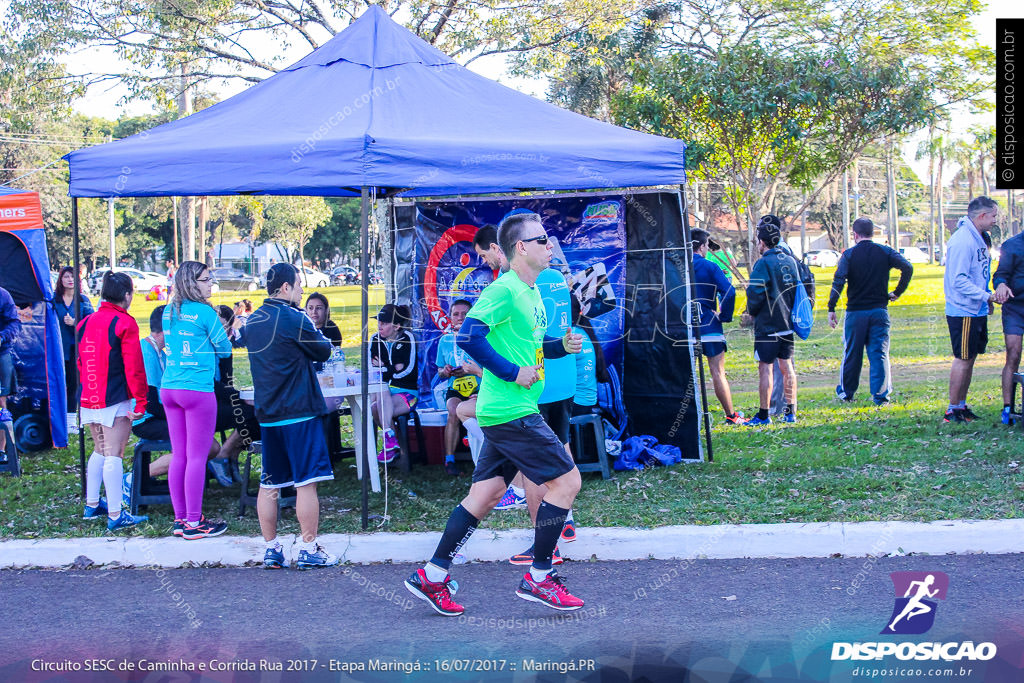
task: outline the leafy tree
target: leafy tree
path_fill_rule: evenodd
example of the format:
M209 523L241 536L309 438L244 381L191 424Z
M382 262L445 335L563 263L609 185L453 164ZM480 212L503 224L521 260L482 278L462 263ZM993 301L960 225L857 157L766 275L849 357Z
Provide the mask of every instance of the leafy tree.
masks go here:
M784 181L807 192L807 198L794 213L799 215L873 140L882 135L912 130L921 125L930 106L926 84L912 80L901 64L879 64L855 55L807 50L792 54L753 42L720 50L715 60L689 53L672 53L646 66L637 65L633 87L616 97L615 109L618 122L664 135L698 142L690 147L690 162L699 178L719 177L727 181L729 201L750 235L757 216L775 210L776 198ZM753 239L747 246L753 263Z
M332 213L325 200L319 197L287 197L269 196L262 199L266 221L260 238L264 241L277 241L289 250L289 260L302 262L305 246L317 228L328 222L332 218Z
M360 203L358 199L332 199L326 200L332 212L331 218L313 232L305 252L313 262L317 262L326 267L337 259L347 257L357 257L359 248L359 233L361 225Z
M192 85L224 79L242 79L256 83L282 68L285 49L295 44L314 50L346 26L372 4L379 4L417 35L465 64L490 54L527 54L554 51L584 29L601 36L621 28L639 0L533 0L513 5L493 0L447 0L441 3L424 0L393 0L377 3L370 0L323 0L308 2L292 0L71 0L77 26L89 44L113 47L131 66L128 73L116 74L137 92L177 92L183 77Z

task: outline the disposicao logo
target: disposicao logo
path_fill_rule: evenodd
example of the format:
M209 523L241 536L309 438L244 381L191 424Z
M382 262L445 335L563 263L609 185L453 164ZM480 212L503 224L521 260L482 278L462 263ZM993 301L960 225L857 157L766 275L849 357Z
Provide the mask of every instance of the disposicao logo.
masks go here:
M919 572L894 572L890 574L895 594L894 607L885 627L879 634L886 635L920 635L930 630L934 623L939 600L946 600L949 583L948 575L940 571ZM831 655L831 660L880 660L888 656L894 656L900 660L987 661L996 656L997 649L994 643L986 642L976 644L972 641L958 642L834 642Z
M933 625L939 600L946 600L949 583L948 574L937 572L894 572L890 574L894 587L896 596L893 611L887 626L879 633L883 634L901 634L906 635L926 633Z

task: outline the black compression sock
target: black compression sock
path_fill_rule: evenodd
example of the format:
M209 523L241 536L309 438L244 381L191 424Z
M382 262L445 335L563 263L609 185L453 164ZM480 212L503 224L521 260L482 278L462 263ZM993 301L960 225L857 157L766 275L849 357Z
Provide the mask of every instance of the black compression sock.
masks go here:
M789 414L796 415L796 404L787 404L784 409L784 414Z
M769 417L769 413L768 409L759 409L757 414L757 418L761 420L767 420Z
M479 521L460 504L452 511L440 541L430 562L435 565L446 570L450 568L452 560L461 548L468 540L477 527Z
M569 509L561 508L543 500L537 512L535 528L534 555L533 567L539 570L550 570L552 566L552 556L564 525Z

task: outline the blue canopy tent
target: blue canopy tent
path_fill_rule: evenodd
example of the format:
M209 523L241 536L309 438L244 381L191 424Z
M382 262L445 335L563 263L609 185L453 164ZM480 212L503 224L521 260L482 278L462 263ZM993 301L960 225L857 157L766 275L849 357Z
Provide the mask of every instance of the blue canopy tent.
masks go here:
M640 133L584 117L518 92L473 73L398 25L379 6L371 6L358 20L310 55L246 91L190 116L119 141L70 152L70 197L167 196L255 194L362 197L361 281L368 282L368 213L371 196L411 197L666 185L679 186L684 182L685 145L681 141ZM367 295L364 287L362 307L364 349L366 343ZM73 222L77 231L77 210L72 210ZM363 358L364 393L367 359Z
M59 323L52 305L53 291L39 199L37 193L0 186L0 287L8 290L18 307L27 313L31 306L31 319L23 318L21 334L14 340L13 349L18 377L18 392L9 403L15 417L14 430L20 450L39 450L51 444L55 447L67 447L67 433L65 376Z

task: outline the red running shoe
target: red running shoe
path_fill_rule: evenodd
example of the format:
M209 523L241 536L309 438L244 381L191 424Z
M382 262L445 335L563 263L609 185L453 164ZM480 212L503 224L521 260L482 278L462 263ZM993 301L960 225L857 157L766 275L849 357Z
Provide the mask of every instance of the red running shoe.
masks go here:
M522 553L512 556L509 561L512 565L522 565L529 566L533 564L534 556L533 546ZM552 565L559 565L563 563L563 560L557 547L556 547L553 553L552 561Z
M542 582L535 582L530 573L525 574L515 594L525 600L542 603L554 609L562 611L571 611L579 609L584 606L584 601L570 594L566 588L562 579L556 572L552 570Z
M414 595L428 602L435 611L444 616L460 616L464 611L464 607L454 602L452 598L452 591L448 586L453 583L450 575L446 577L444 581L439 583L430 582L421 567L403 583L407 589Z

